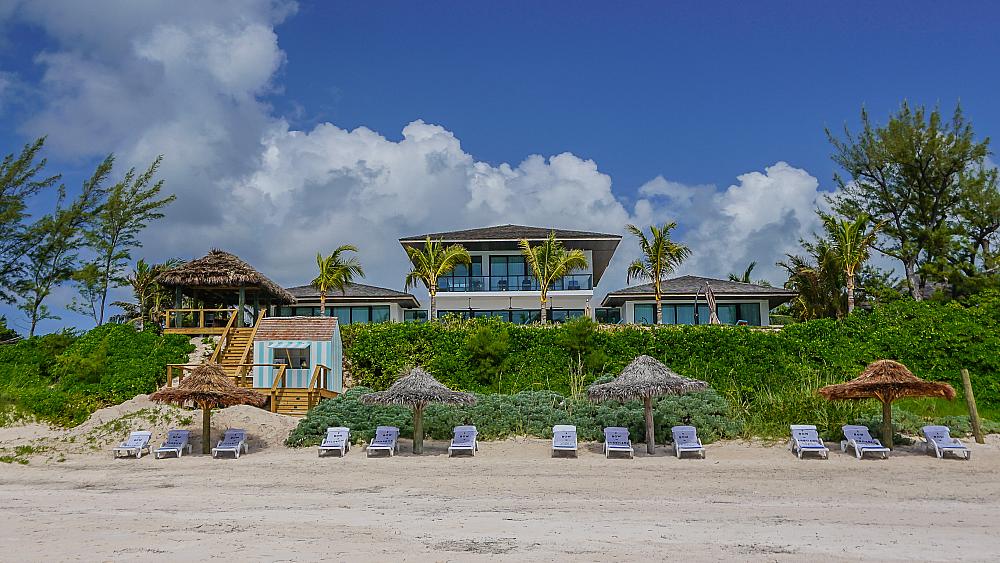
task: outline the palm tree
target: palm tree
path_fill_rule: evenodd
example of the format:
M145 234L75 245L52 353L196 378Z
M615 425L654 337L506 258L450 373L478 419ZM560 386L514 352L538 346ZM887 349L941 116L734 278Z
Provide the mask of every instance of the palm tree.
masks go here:
M785 288L795 290L798 294L791 306L793 316L803 321L820 318L843 318L846 305L844 294L844 273L829 242L824 239L820 239L813 243L801 241L808 256L787 255L787 261L777 263L788 271L789 277L785 284Z
M123 310L123 314L115 317L115 321L136 323L139 330L143 329L147 320L156 322L161 312L161 304L171 298L168 291L155 280L162 272L176 267L183 263L180 259L173 258L159 264L149 264L143 259L138 260L133 270L126 278L133 291L133 302L117 301L111 304Z
M540 290L540 322L544 325L547 321L547 295L549 287L558 280L568 274L573 270L587 268L588 264L585 253L580 249L567 250L560 241L555 238L555 232L551 231L547 239L536 246L531 246L528 240L522 239L519 243L520 249L539 284Z
M627 284L634 278L651 280L656 302L654 314L654 324L661 324L661 302L662 298L661 283L692 253L686 245L672 241L670 237L670 231L677 227L677 222L670 222L660 227L650 226L651 237L647 238L646 234L636 226L629 224L625 228L639 239L639 244L643 257L632 262L627 269Z
M412 270L407 274L404 288L408 289L422 281L429 293L429 320L435 320L437 309L436 304L437 284L438 278L452 272L458 264L471 264L471 258L467 250L461 244L455 244L445 247L441 241L434 241L427 237L424 248L404 247L412 264Z
M331 255L324 257L321 253L317 254L318 275L311 283L314 288L320 292L320 316L325 316L326 300L327 293L332 289L340 290L343 295L347 287L353 280L355 276L364 277L364 272L356 256L345 258L347 252L357 253L358 249L354 245L346 244L336 248Z
M869 259L872 245L884 223L877 223L869 229L871 219L867 214L862 214L852 220L823 214L822 218L830 242L831 250L844 274L847 294L847 313L850 314L855 309L855 288L856 274L865 262Z

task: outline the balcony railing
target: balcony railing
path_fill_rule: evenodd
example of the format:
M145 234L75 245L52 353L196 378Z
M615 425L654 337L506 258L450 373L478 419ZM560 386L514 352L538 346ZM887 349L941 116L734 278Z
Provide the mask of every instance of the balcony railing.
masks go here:
M438 279L438 291L443 292L530 291L540 291L539 283L534 276L479 276L457 277L443 277ZM565 276L555 282L549 287L549 291L569 291L592 290L592 274L574 274Z

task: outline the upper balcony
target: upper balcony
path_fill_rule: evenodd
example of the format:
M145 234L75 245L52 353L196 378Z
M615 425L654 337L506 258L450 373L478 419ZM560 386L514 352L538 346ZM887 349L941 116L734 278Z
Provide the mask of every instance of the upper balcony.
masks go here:
M512 275L505 276L485 276L443 277L438 279L438 292L471 292L540 291L540 284L534 276ZM548 291L589 291L593 289L592 274L572 274L564 277L551 284Z

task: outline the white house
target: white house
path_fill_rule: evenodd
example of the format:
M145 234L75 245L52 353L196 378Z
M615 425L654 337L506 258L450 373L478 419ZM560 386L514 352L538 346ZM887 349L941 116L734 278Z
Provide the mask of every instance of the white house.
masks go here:
M411 294L391 289L356 283L349 283L343 291L333 290L327 292L326 301L326 316L336 316L341 325L357 323L413 320L416 313L419 318L420 305L416 298ZM295 316L318 316L320 308L320 294L312 285L304 285L286 289L296 299L294 304L277 308L276 315L284 317Z
M534 244L545 240L551 231L569 249L581 249L587 257L588 268L573 272L557 281L548 291L548 318L556 322L585 314L593 316L597 305L593 301L594 289L600 281L621 239L620 235L581 231L512 225L497 226L406 237L398 240L403 247L423 248L427 237L445 244L460 244L469 251L472 261L468 267L462 264L446 277L439 278L437 300L438 317L452 314L467 317L496 316L515 323L537 322L540 317L540 292L538 284L518 247L519 240L525 239Z
M716 300L718 317L723 324L746 324L752 326L770 326L769 310L793 299L798 293L787 289L695 276L682 276L661 282L662 324L709 324L709 310L706 298L706 289L711 288ZM622 322L638 324L652 324L654 319L655 299L652 283L622 289L608 293L602 303L602 307L619 310Z

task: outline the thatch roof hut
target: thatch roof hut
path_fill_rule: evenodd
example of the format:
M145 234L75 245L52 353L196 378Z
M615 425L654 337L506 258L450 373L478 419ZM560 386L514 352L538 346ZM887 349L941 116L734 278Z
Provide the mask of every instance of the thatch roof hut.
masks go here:
M897 399L907 397L936 397L950 400L955 398L956 393L953 387L946 383L926 381L917 377L902 363L892 360L878 360L868 365L861 375L849 382L825 386L817 392L828 400L852 400L874 398L883 403L883 441L888 447L892 447L891 403Z
M422 411L429 403L439 403L463 405L473 405L476 401L475 396L468 393L454 391L439 382L430 374L421 368L415 367L401 377L386 390L363 395L360 399L363 403L371 405L401 405L410 406L414 411L414 432L413 451L416 455L422 452L423 431L422 424Z
M684 377L674 372L661 362L647 355L642 355L629 364L615 380L606 383L591 385L588 389L588 399L597 402L612 400L623 402L642 399L644 403L645 413L647 452L652 455L655 450L655 445L652 410L652 397L670 394L681 394L706 390L709 385L705 382Z
M202 449L204 454L211 453L211 409L244 404L262 407L268 399L265 395L250 389L238 387L231 380L221 365L213 362L205 362L193 369L187 376L182 379L177 387L163 388L151 395L150 400L183 406L191 404L203 410L203 442Z

